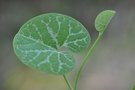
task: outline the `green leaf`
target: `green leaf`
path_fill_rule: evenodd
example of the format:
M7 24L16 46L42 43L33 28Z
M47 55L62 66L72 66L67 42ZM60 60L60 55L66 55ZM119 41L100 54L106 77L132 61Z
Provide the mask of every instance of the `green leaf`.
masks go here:
M112 10L106 10L102 12L97 16L97 17L95 21L95 26L96 30L100 32L101 33L103 33L107 27L109 23L115 14L116 12Z
M49 14L44 14L33 18L31 19L23 25L19 31L15 36L13 42L13 44L14 50L19 59L25 64L30 67L35 68L42 71L52 74L61 75L65 74L71 71L75 65L75 61L71 52L77 52L81 51L87 47L90 44L91 40L90 36L88 32L84 26L81 23L74 19L68 16L60 14L54 13L47 13ZM68 51L61 51L61 48L65 48L70 50Z

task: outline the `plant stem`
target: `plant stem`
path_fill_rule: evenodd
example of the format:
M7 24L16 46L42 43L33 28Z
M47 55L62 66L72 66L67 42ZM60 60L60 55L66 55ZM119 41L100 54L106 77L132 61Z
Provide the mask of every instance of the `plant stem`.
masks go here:
M80 75L85 65L88 60L88 59L95 47L99 41L102 35L102 33L99 33L99 34L96 40L89 50L83 61L84 62L82 62L77 74L75 81L74 90L77 90L78 80L79 82Z
M63 75L63 77L69 89L69 90L73 90L71 85L66 76L67 75Z

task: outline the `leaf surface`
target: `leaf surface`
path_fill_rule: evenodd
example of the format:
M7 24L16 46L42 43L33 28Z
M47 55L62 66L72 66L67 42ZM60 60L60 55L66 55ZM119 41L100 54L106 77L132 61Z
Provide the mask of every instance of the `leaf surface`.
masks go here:
M75 65L75 61L73 56L71 52L69 51L75 52L79 52L86 48L89 44L90 44L91 40L90 36L85 27L79 22L71 17L65 15L54 13L47 13L49 14L44 14L33 18L31 19L22 26L19 31L14 38L13 43L14 50L19 59L25 64L30 67L35 68L42 71L52 74L61 75L65 74L71 71ZM61 51L61 47L62 48L70 49L67 51Z
M106 11L102 11L97 17L95 21L95 24L96 30L100 32L101 33L103 33L107 27L109 23L115 14L116 12L112 10L104 10Z

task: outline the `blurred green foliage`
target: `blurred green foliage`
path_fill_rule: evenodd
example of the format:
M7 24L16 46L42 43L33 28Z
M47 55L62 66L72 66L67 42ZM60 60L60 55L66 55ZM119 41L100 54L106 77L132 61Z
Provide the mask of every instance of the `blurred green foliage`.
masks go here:
M132 90L135 90L135 85L134 85Z
M6 83L5 82L6 86L6 90L56 90L57 87L57 90L64 90L66 89L66 85L62 77L63 76L55 76L47 75L41 72L39 72L35 70L31 70L26 68L22 68L22 69L17 70L8 77Z

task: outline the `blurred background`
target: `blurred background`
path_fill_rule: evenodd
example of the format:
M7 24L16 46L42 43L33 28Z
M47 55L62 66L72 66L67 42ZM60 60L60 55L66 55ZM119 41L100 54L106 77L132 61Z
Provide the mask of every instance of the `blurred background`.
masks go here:
M33 17L41 14L51 12L55 12L65 14L73 17L81 22L89 31L93 42L98 34L94 27L94 21L98 13L99 13L103 10L109 9L116 10L117 14L113 19L110 24L102 39L92 54L81 76L79 84L78 90L130 90L135 82L135 0L0 0L0 90L67 90L66 84L62 76L57 76L49 75L45 73L29 68L20 62L15 55L12 47L12 43L14 36L18 31L21 26L28 20ZM83 52L75 55L76 61L77 62L76 67L69 75L69 79L71 80L72 84L76 74L79 65L87 51L87 50Z

